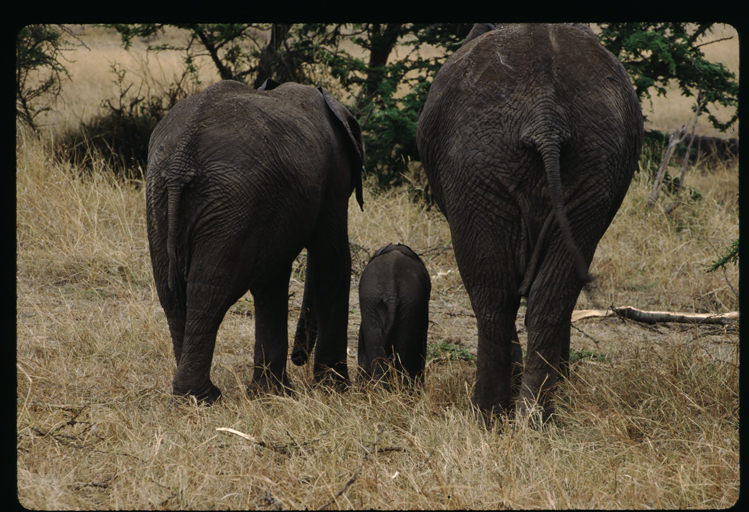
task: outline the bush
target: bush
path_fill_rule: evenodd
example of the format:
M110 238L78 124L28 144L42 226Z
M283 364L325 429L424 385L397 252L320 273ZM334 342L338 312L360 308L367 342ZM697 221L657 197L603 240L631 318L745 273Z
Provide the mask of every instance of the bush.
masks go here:
M116 75L115 84L119 86L120 92L117 100L105 100L102 105L103 112L96 115L76 128L67 131L60 138L57 144L57 153L60 158L67 160L89 173L94 171L94 163L103 161L116 177L125 181L142 180L147 166L148 146L151 134L156 125L177 102L195 92L192 88L187 89L183 87L184 78L169 86L167 90L159 94L152 93L151 88L141 84L137 91L131 93L134 83L125 84L125 71L113 64L112 71Z

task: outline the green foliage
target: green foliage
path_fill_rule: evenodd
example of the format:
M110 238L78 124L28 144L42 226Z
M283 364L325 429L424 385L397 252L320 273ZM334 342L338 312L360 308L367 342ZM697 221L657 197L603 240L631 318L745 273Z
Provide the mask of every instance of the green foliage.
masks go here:
M433 79L445 60L459 48L472 26L468 24L361 23L357 24L178 24L168 25L186 31L187 43L178 46L157 43L166 24L126 24L104 25L118 30L126 48L135 37L152 39L151 51L178 51L184 54L185 74L192 75L196 84L195 61L199 56L208 56L222 79L238 80L257 88L269 77L279 82L292 81L326 87L349 108L362 125L365 148L365 173L372 175L377 186L382 189L403 183L409 162L419 160L415 139L418 118ZM650 98L650 88L665 96L668 81L676 80L683 95L694 96L701 89L707 98L703 109L714 126L723 130L736 123L736 115L723 124L710 112L714 105L736 107L738 103L738 81L722 64L707 62L701 49L703 37L711 31L712 23L604 23L598 39L617 57L631 76L640 102ZM18 34L18 69L29 70L47 66L54 74L46 90L54 90L64 69L59 63L59 30L43 24L35 33L29 26ZM149 116L158 108L148 100L125 106L121 99L119 107L110 106L109 115L117 119L117 130L139 129L150 124L128 123L124 120ZM16 104L18 115L30 123L34 111L27 99ZM17 79L18 98L35 98L27 80Z
M676 80L683 96L696 96L701 89L705 95L706 103L703 110L714 127L723 131L736 123L739 114L734 114L726 123L720 122L710 111L710 106L717 104L728 107L737 107L739 87L737 77L720 63L709 62L700 48L709 43L701 43L700 38L711 31L712 23L689 24L676 22L662 23L648 23L631 22L627 23L603 23L599 40L610 52L620 60L633 81L636 94L641 102L646 98L650 99L650 88L654 88L659 96L666 96L666 86L670 80Z
M712 264L706 272L712 272L720 268L724 268L726 264L731 263L735 265L738 264L739 256L739 238L737 238L727 246L724 254L717 260L712 262Z
M33 129L37 128L35 119L40 113L50 110L60 93L63 79L68 77L68 72L61 62L62 53L66 48L67 44L62 35L70 32L61 25L27 25L19 31L16 38L16 70L15 77L16 99L16 117Z
M605 361L607 358L607 356L588 349L578 350L572 347L570 350L569 362L571 363L578 362L586 360L595 361Z
M462 347L453 343L448 340L441 340L437 343L429 343L427 351L427 361L441 358L452 361L459 360L464 360L469 362L473 362L476 360L476 356L472 354L464 347Z
M431 81L448 56L457 50L473 25L467 24L382 24L329 25L305 24L295 33L299 42L290 42L289 46L303 52L303 47L314 47L318 59L328 67L330 74L351 99L347 106L362 124L365 149L365 173L374 175L377 186L383 189L403 183L409 160L418 160L415 136L419 113L426 99ZM437 56L426 57L423 50L429 46L444 49L444 53ZM359 51L344 51L341 44L345 39L360 47ZM396 61L391 58L397 45L400 50ZM368 61L354 56L362 53L369 56Z

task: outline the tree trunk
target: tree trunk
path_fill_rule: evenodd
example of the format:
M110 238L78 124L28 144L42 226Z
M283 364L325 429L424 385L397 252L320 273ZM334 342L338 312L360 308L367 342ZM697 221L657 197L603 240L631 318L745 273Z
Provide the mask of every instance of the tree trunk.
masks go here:
M283 46L283 42L288 34L292 26L291 24L273 24L271 28L271 37L268 44L261 53L257 71L257 75L253 84L253 88L258 89L268 78L275 79L280 82L296 78L296 69L293 63L289 64L280 58L280 50ZM293 69L283 69L290 64Z
M367 76L362 93L368 98L370 98L377 94L380 83L384 75L384 69L390 54L396 45L401 34L402 24L389 24L383 25L379 23L374 23L369 27L370 53Z

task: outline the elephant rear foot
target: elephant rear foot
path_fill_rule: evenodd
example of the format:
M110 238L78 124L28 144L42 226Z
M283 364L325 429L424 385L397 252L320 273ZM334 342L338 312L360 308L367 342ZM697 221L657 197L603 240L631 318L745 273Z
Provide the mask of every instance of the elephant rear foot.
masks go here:
M209 381L206 389L202 392L182 391L180 390L178 385L172 384L173 392L172 403L175 404L181 399L187 398L191 396L194 396L199 404L209 406L213 404L222 397L222 393L220 389L211 382Z
M316 386L330 388L339 391L344 391L350 387L351 383L348 373L348 369L346 363L338 364L331 368L315 362L314 365L314 377Z
M525 398L520 398L517 403L516 412L515 416L517 421L526 421L530 424L537 427L546 424L554 418L554 405L553 400L547 400L543 406L534 400Z
M280 378L269 371L261 369L257 369L251 383L247 388L247 392L250 397L255 397L264 394L273 394L281 396L288 396L293 397L295 394L292 384L285 371L282 374Z

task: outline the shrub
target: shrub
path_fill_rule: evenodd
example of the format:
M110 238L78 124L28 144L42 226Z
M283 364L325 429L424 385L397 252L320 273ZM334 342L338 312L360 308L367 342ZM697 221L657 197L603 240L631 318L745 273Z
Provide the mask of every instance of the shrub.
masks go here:
M60 158L67 160L89 173L93 171L94 162L103 162L119 178L125 181L142 180L147 163L149 139L155 126L178 101L194 93L194 88L184 88L184 81L187 71L180 80L170 85L168 89L160 93L154 93L149 86L143 84L133 93L133 83L125 84L126 72L115 64L110 67L116 76L114 82L119 88L119 96L114 100L105 100L101 106L104 111L63 134L57 144L57 153Z

